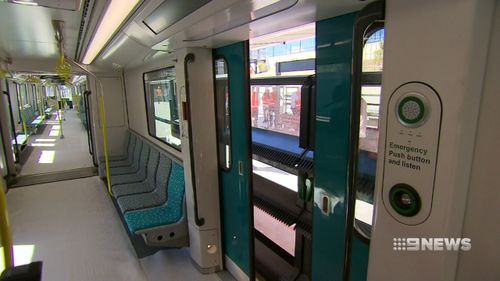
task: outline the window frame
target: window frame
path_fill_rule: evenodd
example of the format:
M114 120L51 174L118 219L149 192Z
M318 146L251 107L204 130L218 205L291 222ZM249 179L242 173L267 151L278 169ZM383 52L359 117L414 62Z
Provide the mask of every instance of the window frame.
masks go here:
M180 152L182 152L182 138L178 137L181 139L181 143L178 147L158 137L152 133L151 127L150 116L149 117L150 112L148 92L146 86L146 80L145 78L146 74L151 73L157 72L162 70L173 69L175 74L175 65L171 65L169 66L160 68L148 71L142 72L143 88L143 93L145 104L146 120L148 131L148 135L159 141ZM175 122L164 119L158 120L155 116L151 119L155 121L157 120L174 126ZM179 109L178 103L177 105L177 113L179 117L179 131L181 125ZM177 104L179 101L179 97L177 95ZM176 96L177 94L177 88L176 91Z

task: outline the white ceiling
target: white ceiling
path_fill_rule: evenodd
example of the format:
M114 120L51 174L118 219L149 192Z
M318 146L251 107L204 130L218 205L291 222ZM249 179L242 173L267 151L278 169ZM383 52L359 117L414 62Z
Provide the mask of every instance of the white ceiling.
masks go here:
M125 68L133 68L143 64L158 50L175 52L178 48L199 46L215 48L256 37L314 22L318 20L329 18L359 10L373 0L348 0L214 0L179 21L160 33L156 35L143 24L142 20L164 1L161 0L146 1L133 16L96 60L93 65L102 68L108 68L113 65ZM248 19L254 17L258 9L279 2L291 7L277 11L253 21ZM220 31L232 26L225 32ZM199 41L191 39L201 38ZM131 58L130 54L135 54Z
M63 33L65 45L65 52L69 55L73 56L75 52L79 31L81 15L81 11L73 11L48 8L37 6L28 6L4 2L0 2L0 57L5 58L10 57L15 60L18 59L45 59L58 57L58 49L54 31L52 24L52 20L61 20L65 22Z
M165 57L164 52L153 49L174 51L179 48L193 46L210 47L214 48L305 24L359 10L371 1L349 0L280 0L287 3L295 3L291 7L250 22L243 20L254 17L259 5L280 2L276 0L213 0L196 11L156 35L141 22L164 0L144 0L127 22L100 54L92 66L104 70L110 70L118 68L134 68L159 57ZM81 19L81 11L74 11L17 5L0 1L0 58L11 57L15 60L46 59L56 59L58 51L51 20L62 20L66 23L64 29L65 53L71 57L75 55ZM91 25L95 26L105 5L99 5L98 11L94 11ZM224 26L235 26L226 32L219 32ZM83 49L91 35L87 34ZM200 40L187 40L199 37L207 37ZM98 4L104 4L105 0L96 0Z

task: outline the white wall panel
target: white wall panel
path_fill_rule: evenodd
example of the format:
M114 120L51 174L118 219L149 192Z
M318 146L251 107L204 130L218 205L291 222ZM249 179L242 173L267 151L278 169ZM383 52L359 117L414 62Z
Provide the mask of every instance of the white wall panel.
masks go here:
M127 114L125 107L125 95L123 87L122 77L118 74L105 74L99 75L98 73L99 80L101 81L104 94L107 127L108 145L108 151L110 156L122 154L124 150L125 138L125 134L128 127ZM98 153L97 157L100 159L104 159L103 143L101 121L99 110L99 99L98 92L100 92L100 87L95 78L89 76L89 83L92 93L90 97L93 130L96 148Z
M386 5L383 87L381 103L381 123L386 124L389 96L402 84L413 81L421 81L433 87L440 96L443 110L434 190L432 200L432 210L428 218L419 225L410 226L399 222L389 214L381 199L382 189L381 183L384 157L378 157L374 228L370 245L370 254L368 280L445 281L455 281L459 251L429 251L409 252L393 250L393 238L428 238L461 237L472 163L476 130L488 49L494 1L478 0L429 0L415 1L387 0ZM383 124L380 132L379 155L384 155L386 128Z
M473 163L463 232L462 236L472 238L472 251L460 253L457 275L457 281L479 280L484 281L495 281L500 279L500 244L496 242L500 236L500 223L498 217L500 213L500 178L498 174L499 169L500 149L499 143L500 137L500 120L498 112L498 104L500 104L500 50L500 1L497 1L494 19L494 25L491 33L492 37L489 49L488 63L479 117Z
M121 77L100 77L104 93L104 97L106 108L106 115L107 127L121 127L125 126L126 122L125 107L125 98L123 90L122 81Z
M159 69L173 66L175 63L175 56L166 54L159 57L153 61L143 65L143 66L126 71L124 75L127 109L129 117L130 129L131 129L158 146L172 154L178 158L183 159L181 153L175 149L164 143L149 135L147 121L145 98L143 78L144 73Z

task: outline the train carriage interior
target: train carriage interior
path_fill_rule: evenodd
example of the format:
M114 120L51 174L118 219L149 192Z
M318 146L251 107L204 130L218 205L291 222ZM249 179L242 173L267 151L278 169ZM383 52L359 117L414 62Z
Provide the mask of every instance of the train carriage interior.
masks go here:
M0 246L0 280L78 280L337 281L441 281L500 280L500 227L496 222L500 213L499 147L500 125L495 104L500 102L500 0L98 0L0 0Z

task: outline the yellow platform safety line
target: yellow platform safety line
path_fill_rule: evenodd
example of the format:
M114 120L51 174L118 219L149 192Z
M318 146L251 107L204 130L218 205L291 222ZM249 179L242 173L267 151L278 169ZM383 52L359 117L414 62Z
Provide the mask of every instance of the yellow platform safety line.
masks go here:
M107 125L105 110L104 96L102 94L100 97L100 108L102 135L103 133L104 148L105 164L106 170L107 184L108 192L110 196L114 196L113 195L111 187L111 180L109 163L108 146L107 134L107 130L106 123Z
M5 190L5 186L4 179L0 177L0 229L1 241L3 248L5 265L5 269L13 267L13 246L12 235L9 218L7 206L6 198L4 190Z

